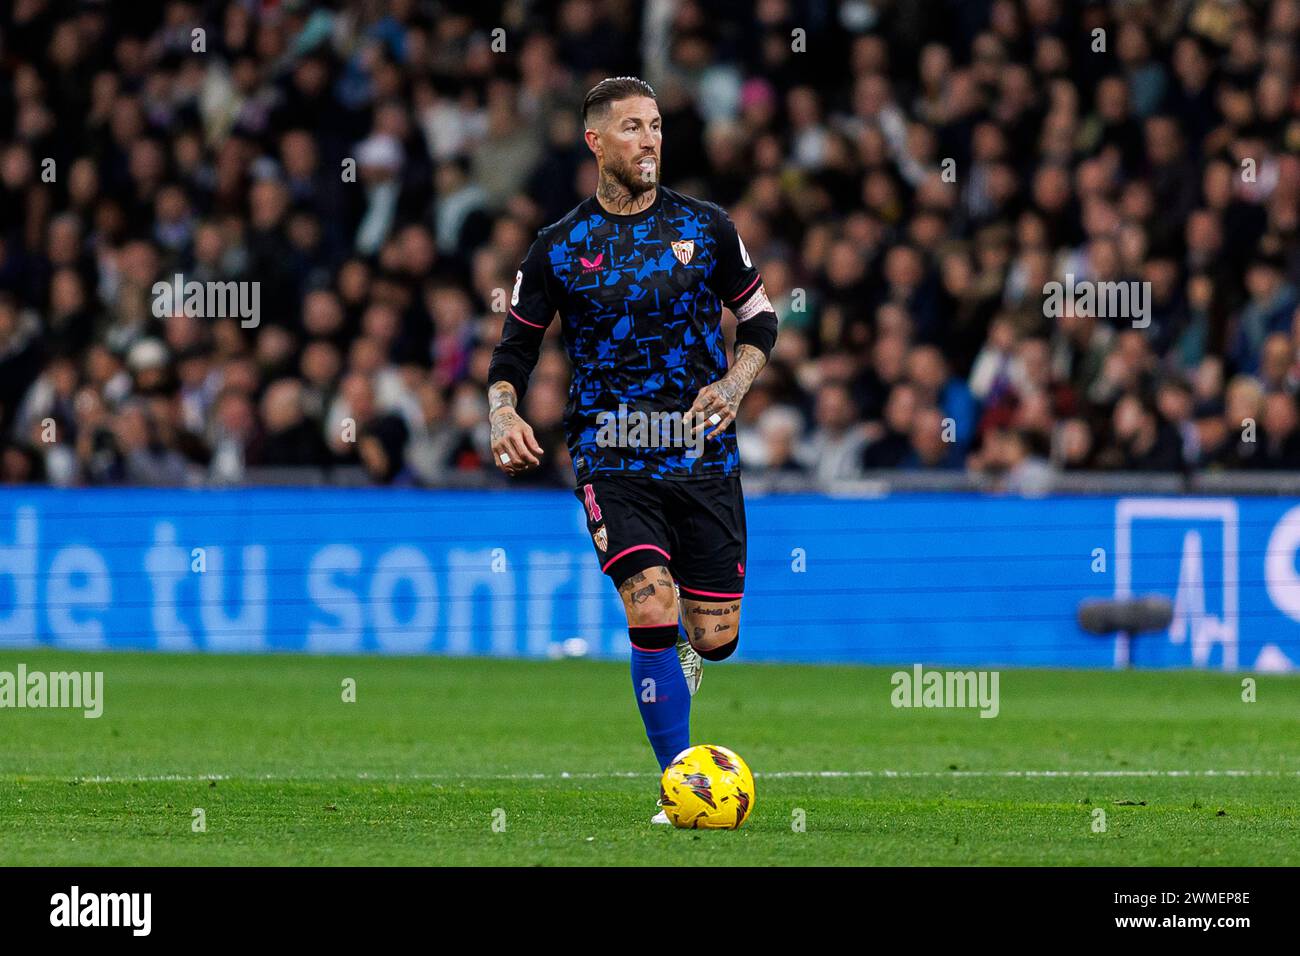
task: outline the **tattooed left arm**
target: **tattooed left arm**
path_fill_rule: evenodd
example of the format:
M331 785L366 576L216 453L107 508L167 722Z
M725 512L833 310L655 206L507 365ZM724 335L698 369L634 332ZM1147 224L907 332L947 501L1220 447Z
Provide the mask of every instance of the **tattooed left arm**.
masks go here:
M695 401L687 413L687 421L694 422L693 434L713 424L709 420L715 413L720 419L716 426L706 437L712 438L722 433L736 418L740 404L758 374L766 363L767 358L762 349L747 343L736 346L734 363L723 378L706 386L700 390Z

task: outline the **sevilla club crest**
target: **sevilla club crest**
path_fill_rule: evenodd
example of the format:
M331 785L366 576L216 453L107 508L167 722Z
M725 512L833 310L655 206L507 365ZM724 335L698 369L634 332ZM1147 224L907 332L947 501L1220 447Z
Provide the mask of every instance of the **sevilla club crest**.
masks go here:
M595 543L602 553L607 552L608 542L607 527L602 525L597 528L593 535Z
M671 242L672 249L676 258L684 265L688 264L693 256L694 250L694 240L680 240Z

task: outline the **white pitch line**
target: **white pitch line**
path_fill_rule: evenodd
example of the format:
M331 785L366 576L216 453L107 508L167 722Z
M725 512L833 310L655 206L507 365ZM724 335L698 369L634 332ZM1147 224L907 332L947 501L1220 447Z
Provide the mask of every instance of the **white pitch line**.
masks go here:
M13 775L9 779L20 778L25 781L75 781L81 783L182 782L207 782L217 780L236 780L298 782L372 781L376 782L435 781L594 780L659 778L655 773L630 771L626 772L581 772L496 774L379 774L361 773L354 775L202 774L60 776L56 775ZM1247 769L1211 770L960 770L926 771L889 770L759 772L754 776L765 779L871 779L942 779L975 778L1029 779L1116 778L1215 778L1300 777L1300 770L1290 771Z

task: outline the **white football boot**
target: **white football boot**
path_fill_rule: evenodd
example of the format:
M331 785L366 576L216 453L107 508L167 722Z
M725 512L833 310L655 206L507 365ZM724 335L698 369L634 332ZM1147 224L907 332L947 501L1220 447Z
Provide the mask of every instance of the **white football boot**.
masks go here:
M671 821L667 818L666 812L662 809L663 805L662 799L656 800L656 805L661 808L649 821L654 825L672 825Z
M679 635L676 647L679 659L688 688L689 693L692 697L696 694L702 680L702 658L689 641ZM680 603L680 593L679 586L674 582L674 586Z
M689 692L692 697L696 694L702 680L702 658L689 642L680 637L676 646L679 659Z
M665 795L661 786L661 798L656 800L656 805L661 808L651 819L650 822L655 825L673 825L662 808ZM674 763L678 760L692 748L688 747L682 751L674 758Z

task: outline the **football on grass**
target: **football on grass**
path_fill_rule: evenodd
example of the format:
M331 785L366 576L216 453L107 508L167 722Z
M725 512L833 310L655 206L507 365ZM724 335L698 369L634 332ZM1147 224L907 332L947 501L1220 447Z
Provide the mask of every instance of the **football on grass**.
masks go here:
M753 776L744 761L735 752L717 745L705 744L692 747L680 753L665 770L661 780L661 804L666 816L676 827L691 829L736 829L742 825L753 809L755 792Z

